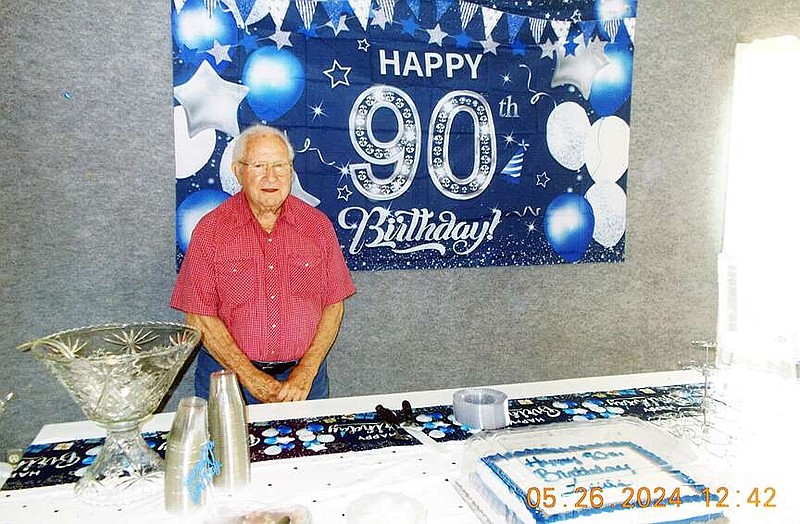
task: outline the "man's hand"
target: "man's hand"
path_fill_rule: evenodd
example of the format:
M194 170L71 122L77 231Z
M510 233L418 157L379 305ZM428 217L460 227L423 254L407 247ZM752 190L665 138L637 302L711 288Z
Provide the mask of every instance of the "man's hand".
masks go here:
M308 366L304 366L302 362L294 368L285 382L281 384L281 388L276 397L276 401L283 402L306 400L308 396L317 373L317 371Z
M269 403L282 401L277 397L281 391L284 384L264 372L257 371L251 374L248 374L247 378L242 381L242 383L252 395L262 403Z

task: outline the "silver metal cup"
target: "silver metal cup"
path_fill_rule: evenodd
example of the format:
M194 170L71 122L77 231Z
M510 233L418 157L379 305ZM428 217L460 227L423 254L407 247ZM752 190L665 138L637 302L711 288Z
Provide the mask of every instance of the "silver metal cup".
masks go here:
M249 443L243 398L235 373L228 370L211 373L209 401L209 432L215 446L215 453L220 465L220 473L214 477L214 488L231 494L239 489L248 485L250 480L250 464Z
M207 401L198 397L187 397L180 400L167 440L164 483L165 487L165 504L167 511L173 514L187 514L204 506L208 488L208 476L206 466L208 455L209 436L207 418Z

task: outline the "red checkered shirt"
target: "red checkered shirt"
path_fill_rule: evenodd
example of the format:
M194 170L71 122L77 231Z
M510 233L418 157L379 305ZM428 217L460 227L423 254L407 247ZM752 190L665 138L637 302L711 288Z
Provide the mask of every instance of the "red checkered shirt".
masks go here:
M291 195L285 201L272 233L264 231L250 209L244 194L240 191L201 219L194 230L173 291L171 306L184 312L217 317L223 321L239 347L251 360L274 362L290 361L301 358L307 350L316 332L323 308L343 300L353 294L355 290L331 222L324 214Z

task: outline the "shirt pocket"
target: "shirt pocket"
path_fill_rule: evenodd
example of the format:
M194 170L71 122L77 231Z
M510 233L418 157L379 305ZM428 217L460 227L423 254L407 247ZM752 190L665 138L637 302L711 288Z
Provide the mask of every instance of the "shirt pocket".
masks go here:
M299 297L315 297L321 295L325 285L325 277L323 261L322 257L313 253L295 253L289 255L289 272L291 295Z
M241 304L254 298L258 294L257 261L251 258L219 261L214 264L217 278L217 290L220 300L220 304L223 309L232 306Z

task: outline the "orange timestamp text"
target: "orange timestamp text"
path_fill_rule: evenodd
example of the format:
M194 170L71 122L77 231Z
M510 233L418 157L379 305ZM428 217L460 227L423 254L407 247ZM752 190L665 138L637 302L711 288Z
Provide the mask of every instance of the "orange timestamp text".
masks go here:
M612 506L621 509L678 507L685 502L679 487L668 489L660 486L650 487L636 487L626 486L621 488L621 497L616 491L613 502L606 499L603 487L579 487L575 488L569 498L569 504L559 498L554 487L530 487L526 495L526 502L529 507L548 509L563 507L573 509L598 509ZM699 491L700 499L706 507L723 508L745 505L763 508L775 508L776 489L772 487L755 487L743 491L723 486L713 488L703 487ZM691 500L697 502L698 496L694 495Z

